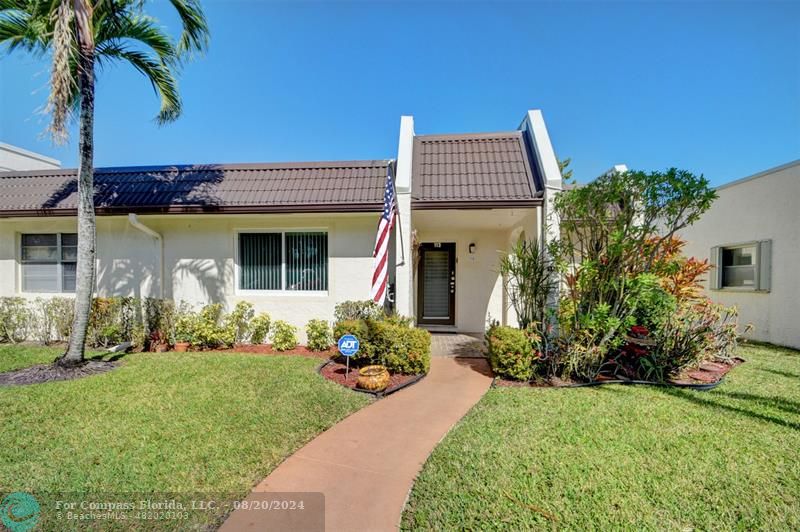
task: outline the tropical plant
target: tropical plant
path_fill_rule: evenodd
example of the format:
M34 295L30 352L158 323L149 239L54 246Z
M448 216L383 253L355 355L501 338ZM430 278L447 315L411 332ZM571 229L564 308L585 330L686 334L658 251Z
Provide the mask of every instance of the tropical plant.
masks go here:
M532 323L544 323L548 301L556 285L553 275L554 268L545 251L537 239L527 240L519 238L510 253L502 255L500 261L500 269L505 289L516 313L520 328L525 329Z
M146 1L140 0L1 0L0 5L0 44L6 44L10 51L21 49L41 56L52 54L51 83L48 104L52 119L49 130L56 142L65 142L67 135L67 125L72 109L79 108L78 225L77 274L74 321L67 351L56 362L62 366L74 366L84 363L84 352L96 274L95 257L96 233L93 184L95 67L118 62L128 63L148 79L160 100L160 110L155 120L161 124L176 120L181 115L181 103L175 75L182 62L194 52L204 52L208 39L208 27L199 0L168 0L180 18L182 30L177 40L167 33L144 9Z
M637 308L628 301L635 293L631 285L640 274L651 273L656 269L664 247L670 245L676 232L698 220L701 214L707 210L716 196L707 179L689 172L672 168L664 172L616 171L600 177L588 185L565 191L556 197L554 204L560 223L562 238L551 246L551 253L556 256L559 270L565 275L573 330L581 329L581 321L592 320L597 313L607 316L610 327L598 340L600 351L619 334L619 327L631 325L628 319Z
M728 360L732 357L738 342L737 321L737 313L735 308L728 308L705 300L699 303L683 303L665 322L662 327L653 332L654 344L649 353L650 365L659 369L662 378L677 374L684 369L697 366L702 362L708 360Z

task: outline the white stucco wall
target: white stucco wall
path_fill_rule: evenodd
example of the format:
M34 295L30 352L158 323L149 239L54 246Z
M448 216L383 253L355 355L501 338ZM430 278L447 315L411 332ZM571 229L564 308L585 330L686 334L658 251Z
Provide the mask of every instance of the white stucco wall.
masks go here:
M60 167L60 161L49 157L14 146L0 142L0 172L7 171L41 170L56 169Z
M702 259L709 258L711 247L770 239L772 243L771 291L767 293L726 290L714 290L706 292L713 300L726 305L738 306L741 325L751 323L755 329L748 335L753 339L800 348L800 206L800 160L795 162L718 188L719 197L708 212L693 226L683 231L681 236L688 241L685 253Z
M139 216L141 222L162 235L164 243L165 297L200 305L210 302L221 302L231 309L240 299L254 303L257 312L269 312L273 318L287 321L303 330L308 320L314 318L331 320L336 303L350 299L368 299L372 265L372 255L377 213L370 214L296 215L186 216ZM328 231L329 267L329 290L318 294L296 294L262 295L238 291L235 285L235 250L237 230L265 230L315 229ZM159 297L160 249L157 240L132 227L126 217L98 217L98 295L105 296ZM19 233L75 232L75 218L39 218L19 220L0 220L0 296L21 295L28 297L40 297L48 294L25 294L20 291Z

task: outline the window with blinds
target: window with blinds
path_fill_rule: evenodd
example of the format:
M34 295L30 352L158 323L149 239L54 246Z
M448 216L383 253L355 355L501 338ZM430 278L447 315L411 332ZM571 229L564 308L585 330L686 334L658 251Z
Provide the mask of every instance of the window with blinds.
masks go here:
M243 290L270 291L326 291L328 287L328 249L327 232L281 232L239 233L239 289Z
M327 265L328 260L327 241L327 234L322 232L299 232L295 233L286 233L286 290L324 291L328 290Z
M66 292L74 292L76 282L77 234L57 234L21 234L21 248L20 257L22 278L21 283L23 292L51 293Z

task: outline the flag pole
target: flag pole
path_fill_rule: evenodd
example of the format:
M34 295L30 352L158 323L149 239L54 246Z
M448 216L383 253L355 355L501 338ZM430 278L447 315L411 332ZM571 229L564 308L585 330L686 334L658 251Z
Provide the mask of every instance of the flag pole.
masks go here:
M391 180L394 194L396 214L397 219L396 220L401 247L401 259L399 263L396 263L396 266L403 266L405 263L405 250L401 220L399 208L399 204L395 179L396 176L395 171L396 160L392 159L389 164L389 170L392 174L392 178Z

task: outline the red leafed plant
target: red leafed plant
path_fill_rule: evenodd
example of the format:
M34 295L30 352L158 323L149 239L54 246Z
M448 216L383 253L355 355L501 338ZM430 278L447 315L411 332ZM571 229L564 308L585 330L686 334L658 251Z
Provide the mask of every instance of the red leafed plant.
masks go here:
M704 277L712 268L707 259L701 261L693 257L689 258L684 257L682 252L687 242L675 236L661 242L654 256L652 271L662 279L662 287L679 301L687 301L698 300L702 298L701 290ZM656 243L648 241L648 246L653 247Z
M678 270L663 277L663 286L666 291L675 296L678 301L687 301L699 299L702 297L701 291L703 278L712 268L707 259L700 261L693 257L681 261Z

